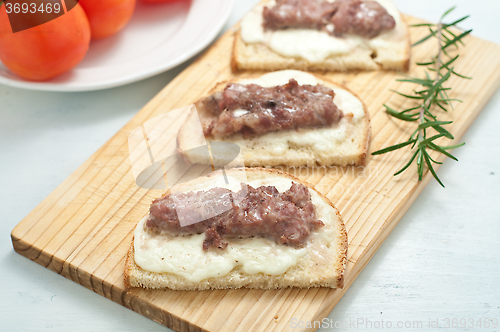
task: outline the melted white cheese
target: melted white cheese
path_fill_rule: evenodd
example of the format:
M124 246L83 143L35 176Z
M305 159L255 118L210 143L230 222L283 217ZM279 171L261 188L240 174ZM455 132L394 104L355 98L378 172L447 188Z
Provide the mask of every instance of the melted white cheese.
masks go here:
M237 109L233 111L233 115L236 117L242 116L243 115L249 113L249 112L250 111L241 109Z
M317 85L318 81L315 76L303 71L295 70L282 70L269 73L256 78L246 79L237 81L241 84L255 84L259 85L263 87L272 87L287 84L291 78L296 80L300 85Z
M297 57L302 58L314 63L322 61L331 56L350 53L349 52L356 47L369 48L376 52L381 49L388 48L395 42L402 40L405 35L406 28L401 19L399 12L391 0L374 0L381 4L394 19L396 23L395 28L376 37L371 39L364 38L359 36L347 35L342 38L338 38L326 32L312 29L287 29L271 31L264 31L263 25L263 9L265 6L272 7L276 4L274 0L264 5L257 6L244 17L241 23L241 36L244 42L248 44L259 43L264 43L275 52L286 57ZM334 27L333 25L329 28L333 31Z
M175 274L193 282L197 282L208 278L224 276L236 267L240 267L245 272L249 274L263 273L269 275L279 275L285 273L289 268L294 266L303 257L307 255L309 259L319 263L326 263L334 258L328 256L324 247L329 246L336 237L335 229L322 227L316 232L310 235L310 239L304 248L295 248L285 245L277 244L273 241L259 237L235 240L231 241L228 247L224 251L214 250L203 251L202 247L205 236L204 234L174 237L163 234L151 234L145 227L147 216L139 222L134 233L134 240L135 260L136 264L145 270L159 273L166 272ZM333 223L332 208L314 191L310 191L313 203L316 207L317 218L326 223ZM250 181L247 183L255 187L272 184L281 192L288 190L292 184L291 180L283 178ZM217 186L221 183L216 179L208 179L201 186L197 186L197 190L207 190ZM236 192L239 188L234 183L230 189ZM311 238L317 239L311 244Z

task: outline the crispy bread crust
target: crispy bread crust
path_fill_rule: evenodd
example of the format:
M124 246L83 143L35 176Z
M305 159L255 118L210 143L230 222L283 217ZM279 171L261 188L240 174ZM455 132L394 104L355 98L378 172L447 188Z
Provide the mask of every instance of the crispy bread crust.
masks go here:
M411 46L408 26L402 14L401 19L405 26L406 31L404 49L394 46L393 54L390 58L382 59L377 59L377 55L370 50L363 50L359 48L354 49L351 53L342 55L331 56L319 63L313 63L301 58L295 58L282 56L271 50L268 46L261 43L247 44L242 40L239 28L235 31L231 61L231 67L234 72L245 71L271 71L287 69L294 69L306 71L335 71L342 72L354 70L370 71L373 70L387 70L408 71L411 54ZM257 6L264 4L270 0L265 0L260 2Z
M333 88L339 88L347 91L362 102L363 108L365 115L363 121L355 126L356 131L359 131L361 136L360 144L352 154L352 156L345 158L336 155L337 151L331 151L327 157L334 159L334 162L322 159L316 155L305 158L299 154L300 150L296 151L292 149L289 151L286 159L281 156L274 156L270 154L264 161L262 151L260 154L254 153L247 148L247 151L242 151L245 162L245 166L256 166L260 167L275 166L328 166L335 165L346 166L350 165L363 166L366 164L366 159L369 147L371 133L370 118L367 108L358 95L346 87L334 82L323 76L312 73L318 79L318 83ZM201 162L194 156L189 156L184 152L191 148L192 140L190 137L191 130L187 127L188 119L185 125L182 126L177 138L177 149L186 162L193 164ZM229 81L219 82L208 94L212 94L223 89ZM246 76L240 77L236 81L258 77L261 75L244 75ZM197 110L201 120L206 116L203 110ZM265 141L265 134L261 138L256 140ZM211 141L210 136L205 139ZM191 112L197 111L194 107ZM337 124L332 125L334 128ZM350 110L342 110L347 112ZM363 126L363 128L358 127Z
M304 271L295 271L296 266L290 268L285 274L276 276L259 274L249 275L237 268L233 269L228 275L216 278L209 278L196 283L170 273L154 273L143 270L134 262L134 244L133 240L126 257L124 276L125 285L127 288L134 287L140 287L160 289L189 290L224 289L246 288L261 289L273 289L291 287L298 287L302 288L319 287L342 288L344 284L344 275L347 259L348 242L346 229L339 212L331 202L311 185L289 174L274 169L252 168L245 169L249 178L266 178L283 177L305 185L319 195L324 202L328 203L336 217L337 224L331 226L339 228L339 246L335 248L338 253L336 261L331 264L336 267L327 276L321 275L316 276L309 266L302 267ZM219 173L215 172L193 181L205 181ZM299 278L303 274L313 274L313 278Z

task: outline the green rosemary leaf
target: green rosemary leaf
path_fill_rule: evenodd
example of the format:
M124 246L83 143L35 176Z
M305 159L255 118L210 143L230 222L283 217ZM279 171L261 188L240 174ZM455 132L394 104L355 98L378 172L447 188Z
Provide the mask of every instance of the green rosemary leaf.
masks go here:
M446 36L447 38L451 38L449 37L447 36L449 35L453 37L457 37L455 36L457 35L450 30L443 24L441 27L441 31L445 37Z
M418 122L418 126L412 133L407 141L380 150L373 153L374 155L386 153L409 146L413 152L407 163L393 175L398 175L407 170L410 165L416 162L419 182L423 179L425 168L430 172L440 185L444 187L432 164L443 164L430 156L429 150L433 150L454 160L459 160L447 151L465 145L461 144L446 147L435 144L436 140L441 138L454 139L454 137L444 126L452 123L452 121L440 121L433 112L440 109L447 112L449 108L453 109L453 101L462 102L455 98L450 98L447 91L452 88L443 86L452 75L462 78L469 79L471 78L457 73L452 66L456 63L459 55L450 56L447 51L448 47L452 45L458 48L460 44L464 45L463 38L473 30L468 30L457 35L454 31L448 28L455 26L469 17L463 17L448 24L442 23L442 19L446 17L455 7L444 13L438 25L426 23L413 25L428 29L429 34L412 45L415 46L426 41L434 36L438 41L437 55L431 57L428 61L418 62L417 65L426 67L424 79L407 76L401 79L397 79L397 82L416 84L422 88L413 89L413 95L391 90L401 96L416 101L420 104L399 112L385 105L387 113L391 116L404 121ZM431 136L429 131L431 127L438 133Z
M412 78L408 79L398 79L395 81L400 82L406 82L413 83L417 84L431 87L433 84L432 80L427 80L415 78Z
M468 77L457 73L453 70L452 69L452 74L453 74L461 78L466 79L470 79L468 80L472 79L472 77Z
M424 42L433 36L432 32L431 34L430 34L418 41L413 44L412 43L412 47L416 46Z
M427 137L427 133L426 129L422 130L421 129L420 134L422 139L426 139Z
M429 147L434 150L439 152L456 161L458 161L458 159L446 151L446 150L439 146L431 142L430 142L426 145Z
M439 164L440 165L444 163L434 160L427 152L427 155L432 162L436 164Z
M427 23L422 23L420 24L414 24L409 26L411 27L415 27L430 26L435 26L435 24Z
M412 116L407 116L403 114L398 113L396 114L390 114L394 117L407 122L414 122L418 120L418 117L413 118Z
M471 29L464 32L455 38L451 40L446 42L442 48L442 50L444 50L451 45L453 45L457 46L456 43L466 36L472 32L472 29Z
M434 85L429 91L429 96L434 94L443 83L448 80L451 75L451 70L453 70L453 68L449 70L448 71L448 72L440 78L440 80L436 83Z
M443 188L445 187L444 185L437 175L432 165L430 159L429 161L429 156L427 152L424 149L424 155L427 166L431 173L438 182Z
M413 139L416 133L417 135L418 133L418 129L414 129L416 130L412 133L414 134L411 134L410 139Z
M433 120L437 120L437 117L433 115L433 114L428 111L424 111L424 114L430 116ZM427 118L424 119L427 121L432 121ZM419 130L418 128L417 130Z
M451 59L447 62L441 66L441 69L445 69L443 68L450 69L448 68L450 64L451 64L459 58L459 55L456 55L455 57Z
M387 108L386 111L388 113L392 116L401 120L409 122L413 122L418 120L418 117L419 113L411 114L409 115L405 113L398 112L389 108Z
M462 103L463 101L459 99L453 98L446 98L442 99L435 99L436 102L443 102L447 104L450 104L451 101L454 101Z
M432 65L436 63L437 62L434 61L430 62L417 62L416 64L420 66L425 66Z
M413 90L414 93L420 95L426 95L429 90L428 89L426 90L421 90L419 91Z
M455 38L458 36L455 34L447 28L443 28L444 31L448 33ZM464 41L459 40L461 41L459 41L461 45L466 45L462 42Z
M446 91L441 90L440 92L439 90L439 96L442 100L441 102L437 100L439 98L436 96L435 102L438 106L442 103L448 106L449 102L445 100L449 99L448 95L447 95ZM447 112L446 108L444 108L445 112Z
M450 139L454 139L454 137L451 133L441 126L437 126L433 128L438 132L442 134L446 137Z
M424 115L427 114L431 114L428 107L427 106L425 102L423 104L422 102L421 109L423 109L424 113Z
M444 147L441 146L442 149L447 150L451 150L457 148L458 148L465 145L465 142L460 144L450 146Z
M408 112L416 110L416 109L420 109L421 108L420 104L419 106L414 107L404 110L399 113L404 114Z
M454 6L449 9L441 16L440 20L441 22L444 18L445 17L450 13L457 7L455 6Z
M421 123L418 128L419 130L420 128L420 130L425 128L439 126L449 124L450 124L454 121L431 121L433 122L429 122Z
M432 142L432 141L445 136L445 134L443 133L439 134L438 134L426 139L419 141L419 144L422 145L426 145L430 142Z
M447 91L443 91L444 94L447 99L449 99L449 95L448 95ZM452 104L451 102L446 104L450 105L451 109L454 110L453 102ZM446 111L447 113L447 110Z
M442 86L438 86L436 90L437 93L438 91L438 95L443 96L443 99L447 99L446 97L441 94L446 93L447 90L450 90L450 88L445 88Z
M429 30L432 36L438 38L437 35L437 30L435 31L429 28Z
M437 103L435 104L443 110L443 111L447 112L448 110L443 106L439 103Z
M414 99L424 99L423 97L419 96L413 96L405 94L399 92L394 90L389 90L400 95L407 98Z
M423 151L425 151L425 147L423 146L418 149L418 156L417 161L418 175L419 181L422 181L424 165L423 164Z
M443 29L441 34L442 38L443 38L447 41L449 41L453 39L454 38L450 38L447 36L446 35L443 31L444 31Z
M396 150L404 147L415 142L416 140L417 139L414 139L401 143L373 152L372 155L377 155L384 154L388 152Z
M446 29L451 26L454 26L459 23L470 17L470 15L468 15L466 16L461 18L451 23L447 24L443 24L443 29Z
M413 154L408 163L402 168L393 175L396 176L402 173L403 172L412 164L416 157L419 151L418 148Z

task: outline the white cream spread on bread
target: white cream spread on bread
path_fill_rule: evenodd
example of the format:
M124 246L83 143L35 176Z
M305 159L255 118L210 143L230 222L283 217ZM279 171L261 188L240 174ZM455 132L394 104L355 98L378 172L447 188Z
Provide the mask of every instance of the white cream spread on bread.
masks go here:
M352 35L346 35L341 38L336 37L325 31L320 31L312 29L287 29L271 31L265 31L263 27L263 8L266 6L270 7L274 6L275 1L271 1L263 5L257 6L245 16L241 23L241 38L246 44L262 43L266 45L275 52L283 56L303 58L313 63L321 62L329 57L350 53L354 48L370 49L376 53L381 50L390 48L393 43L404 40L406 33L406 27L395 5L389 0L374 0L381 4L394 19L396 23L395 28L376 37L370 39Z
M252 274L261 273L269 275L279 275L284 273L302 258L311 260L323 265L334 258L325 256L327 251L321 247L333 245L331 240L337 238L335 229L323 227L314 232L304 248L294 248L286 245L278 244L271 240L257 237L244 239L232 240L224 251L211 250L206 252L202 248L205 235L201 234L186 236L173 236L147 232L144 225L147 218L146 216L138 225L134 233L134 259L137 265L148 271L160 273L166 272L176 274L195 283L208 278L224 276L235 268L241 268L245 273ZM312 201L316 208L317 217L326 224L334 223L336 216L332 216L332 208L314 190L310 190ZM293 180L277 177L275 178L249 181L248 184L257 187L263 185L273 185L281 192L288 190ZM217 179L208 179L198 186L195 190L206 190L218 186ZM240 189L237 181L230 181L231 185L227 188L236 192Z

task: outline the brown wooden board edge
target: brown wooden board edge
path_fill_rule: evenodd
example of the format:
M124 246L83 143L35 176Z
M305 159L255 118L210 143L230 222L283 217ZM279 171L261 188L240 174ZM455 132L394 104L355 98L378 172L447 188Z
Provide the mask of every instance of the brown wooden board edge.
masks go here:
M44 265L41 261L37 261L38 256L43 252L38 248L31 246L15 235L13 230L11 237L14 250L21 255L56 273L85 287L90 290L111 300L148 318L158 323L177 331L208 331L182 318L161 309L144 300L139 298L134 295L134 289L120 289L106 281L96 278L84 271L79 270L76 266L69 264L69 273L65 273L64 270L57 271L53 268L55 264ZM356 262L355 269L349 271L349 278L347 278L343 288L334 291L335 300L328 306L321 308L314 319L314 321L320 321L330 313L350 287L363 269L368 263L381 245L392 231L417 197L427 184L432 178L431 174L427 173L421 183L418 184L413 194L407 198L400 211L394 211L398 215L389 223L385 223L380 235L375 242L373 246L369 247L362 263ZM109 289L108 292L100 291L91 285L101 284L103 289ZM53 260L59 261L57 265L62 267L65 262L56 257L52 257ZM82 279L91 281L83 284Z
M134 295L134 289L119 288L106 281L96 278L84 271L79 270L75 265L69 264L69 272L57 271L54 267L55 263L47 266L40 261L35 260L40 255L41 250L28 244L13 234L11 234L12 243L15 251L19 254L60 275L88 289L146 317L160 324L177 331L208 331L198 326L195 326L190 322L177 316L167 312L156 306L139 298ZM62 266L65 262L55 256L51 258L57 261L58 265ZM97 284L102 285L102 290L107 289L108 291L99 291L100 289L92 286ZM79 281L85 279L91 281L86 284ZM183 327L189 327L184 329Z
M79 270L75 265L69 264L69 273L53 270L53 264L46 266L36 259L43 253L41 249L30 245L16 235L16 227L11 233L12 244L16 252L65 277L105 297L161 324L178 331L207 331L201 327L152 305L152 304L134 296L134 290L120 289L106 281L96 278L86 272ZM329 314L340 300L369 261L428 183L432 179L432 175L428 171L424 176L423 181L417 184L412 194L406 197L399 211L393 211L396 215L392 222L386 224L379 230L379 234L372 246L367 246L362 262L356 262L355 268L349 271L349 276L343 289L335 290L334 295L335 299L330 305L322 307L317 313L314 319L320 321ZM496 80L486 96L477 107L481 111L497 90L500 85L500 75L497 75ZM99 149L71 175L78 173L86 169L101 149ZM480 111L472 115L470 121L457 133L456 138L460 138L470 126ZM217 45L217 40L195 60L190 66L199 63L209 51ZM128 126L140 117L139 112L116 134L103 145L105 145L111 141ZM153 98L151 102L157 102L156 98L165 93L169 86L177 84L175 78ZM219 40L234 33L234 26L221 36ZM101 284L103 289L109 289L109 292L102 292L91 285ZM90 282L82 283L82 279L90 280ZM60 261L58 265L62 266L66 262ZM56 257L51 258L55 260L61 260ZM183 74L177 75L177 79ZM64 181L58 188L64 185ZM190 68L188 66L183 72ZM439 165L434 167L438 169ZM473 37L481 40L481 38ZM313 331L316 329L308 329Z

